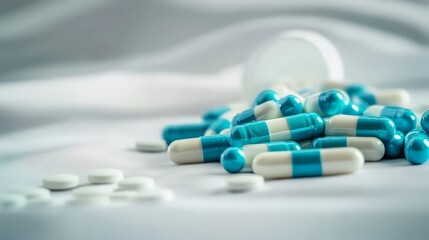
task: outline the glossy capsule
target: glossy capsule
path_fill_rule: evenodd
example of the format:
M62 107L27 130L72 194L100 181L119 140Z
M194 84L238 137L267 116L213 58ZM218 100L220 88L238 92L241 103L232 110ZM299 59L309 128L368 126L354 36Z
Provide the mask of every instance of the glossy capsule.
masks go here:
M426 110L422 115L421 119L420 124L423 130L428 134L429 134L429 110Z
M383 141L390 141L393 137L395 135L396 129L394 122L391 119L379 117L360 116L342 115L337 115L330 118L325 121L325 136L352 136L371 137L375 137Z
M417 129L410 131L405 137L405 146L404 150L405 156L408 161L413 164L418 165L422 164L429 160L429 137L424 131L419 129Z
M318 114L312 113L306 113L280 118L264 121L260 121L237 126L232 128L229 136L231 145L234 146L241 146L249 144L253 144L270 142L281 141L298 141L318 137L323 133L324 127L324 121Z
M396 131L395 135L394 136L390 141L384 142L383 141L385 148L385 153L384 157L387 158L398 158L403 156L404 146L404 134L400 131Z
M219 134L221 131L232 127L232 123L231 125L232 120L236 115L242 111L242 109L234 109L236 110L231 110L223 114L217 119L212 122L211 123L203 135L207 136Z
M172 125L166 126L163 130L163 138L166 142L168 144L176 140L182 139L193 138L201 136L203 136L208 127L209 127L210 123L206 122L191 124Z
M398 130L406 134L407 133L416 127L417 121L417 117L415 113L409 109L398 107L392 106L376 105L372 105L367 108L363 114L365 116L386 117L394 121L397 129Z
M339 136L337 137L330 137L316 138L312 143L311 148L327 148L348 147L352 147L356 148L360 150L364 156L365 161L376 161L381 160L385 153L385 148L381 140L373 137L349 137Z
M249 109L237 114L232 120L232 126L240 125L251 122L262 120L267 120L302 113L303 107L301 100L297 96L289 95L277 101L268 101Z
M325 90L335 89L339 89L344 91L351 97L357 94L365 92L368 92L369 90L367 86L358 84L349 84L338 82L328 81L323 84L322 88Z
M169 145L167 153L170 160L177 164L203 163L208 162L216 162L220 161L220 157L224 150L230 147L227 136L223 135L216 135L212 136L204 136L197 138L186 139L174 141Z
M253 105L256 106L268 101L278 101L286 96L291 95L298 97L301 101L303 101L303 97L301 95L294 91L289 88L284 84L278 83L280 84L275 84L275 85L268 89L266 89L259 93L255 99Z
M410 101L410 95L406 90L402 89L390 89L386 90L380 90L372 92L365 92L357 94L352 98L358 105L365 104L369 106L378 104L379 105L391 105L403 107L409 105Z
M350 101L348 105L345 108L342 113L342 114L347 115L352 115L357 116L362 115L363 111L362 111L361 107L360 107L354 103Z
M301 148L296 142L290 141L288 142L275 142L264 144L254 144L246 145L242 147L231 147L225 150L221 156L221 163L223 167L227 172L232 173L247 172L251 171L252 162L255 156L261 153L265 152L288 151L301 150Z
M339 90L330 90L323 92L314 94L309 96L305 99L304 108L304 112L313 112L318 114L323 117L330 116L342 113L346 107L349 103L349 99L347 95L343 92Z
M256 156L252 164L252 168L254 172L267 178L288 178L311 177L352 173L361 169L364 163L364 156L357 148L348 148L311 149L298 151L284 152L274 152L262 153Z

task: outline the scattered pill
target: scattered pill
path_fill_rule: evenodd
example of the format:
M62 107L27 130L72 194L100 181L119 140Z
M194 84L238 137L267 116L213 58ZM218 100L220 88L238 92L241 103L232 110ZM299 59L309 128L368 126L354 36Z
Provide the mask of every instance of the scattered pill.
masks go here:
M239 175L229 176L227 179L227 187L229 191L234 192L242 192L247 191L254 190L263 186L264 184L264 177L259 175L253 174L237 174Z
M135 199L138 201L158 202L169 202L173 200L174 200L174 192L169 189L153 189L149 190L140 192L139 191Z
M225 150L221 156L221 163L223 167L227 172L232 173L247 172L251 171L251 167L254 157L258 154L263 152L286 151L300 150L302 148L295 142L291 141L289 142L275 142L264 144L254 144L246 145L242 147L231 147Z
M372 105L367 108L362 115L367 116L386 117L392 120L396 124L396 129L406 134L407 133L416 127L417 119L416 114L412 111L408 109L399 107L379 105Z
M420 124L423 130L428 134L429 134L429 110L426 110L422 115L421 119Z
M404 149L406 159L411 163L417 165L423 164L424 163L429 160L429 136L422 130L417 129L409 132L405 137L405 151Z
M132 190L137 191L146 190L154 188L154 184L155 182L153 178L149 177L146 177L141 176L137 177L129 177L124 179L118 183L118 189L119 191L128 190Z
M291 116L269 120L250 123L233 127L230 133L230 142L232 146L241 146L249 144L253 144L270 142L281 141L298 141L318 137L323 133L324 127L324 121L317 113L304 113Z
M37 201L46 200L50 198L50 192L48 189L35 187L19 187L21 188L17 188L9 190L9 192L23 195L24 196L25 196L28 202L33 201Z
M3 211L20 209L21 208L25 207L27 203L27 200L25 196L21 194L13 193L0 193L0 211L3 210Z
M123 179L124 175L122 170L111 168L104 168L102 169L97 169L92 171L88 173L88 182L96 184L104 184L115 183Z
M177 164L202 163L209 162L213 162L220 161L220 157L223 151L229 147L228 136L222 135L215 135L211 136L205 136L197 138L178 140L173 142L169 147L167 153L170 160Z
M384 142L385 148L385 158L398 158L402 156L404 148L404 135L402 132L398 131L397 130L394 136L390 141Z
M318 138L313 140L311 148L328 148L349 147L353 147L359 149L362 153L366 161L376 161L381 160L385 153L385 149L384 145L382 141L376 138L372 137L350 137L339 136L335 137L328 137Z
M289 95L277 101L268 101L249 109L237 114L232 120L232 126L240 125L251 122L262 120L266 120L288 116L298 114L303 112L303 106L301 100L295 96Z
M335 115L327 120L325 123L325 136L348 136L375 137L383 141L390 141L394 136L396 131L396 127L394 123L391 119L379 117L360 116L340 115Z
M166 126L163 131L163 138L168 145L172 143L173 141L182 139L193 138L203 136L210 124L210 122L204 122L200 123L188 124L174 125ZM138 147L137 144L136 147ZM213 121L215 120L214 118Z
M347 94L339 90L332 89L334 90L329 90L324 92L318 93L312 95L307 97L304 104L304 110L309 113L312 112L316 113L323 117L330 116L342 113L346 108L349 104L350 100Z
M309 177L352 173L361 169L364 163L364 156L357 148L348 148L311 149L307 150L284 152L271 152L259 154L254 160L252 166L254 172L268 178L286 178Z
M135 146L136 150L143 152L162 152L166 150L167 148L166 142L164 140L158 139L160 140L154 139L150 140L140 140L135 143Z
M43 179L43 187L47 188L51 190L65 190L73 188L79 185L79 177L75 175L67 174L54 174Z

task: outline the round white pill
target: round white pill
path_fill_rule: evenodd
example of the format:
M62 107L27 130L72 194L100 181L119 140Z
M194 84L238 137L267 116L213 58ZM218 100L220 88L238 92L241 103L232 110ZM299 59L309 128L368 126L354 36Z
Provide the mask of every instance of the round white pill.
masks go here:
M122 170L111 168L105 168L103 169L98 169L91 171L88 175L88 180L90 183L99 184L103 184L114 183L119 181L122 180L124 175Z
M108 197L111 195L114 190L112 187L108 186L99 185L95 185L93 186L84 186L73 190L72 194L77 198L93 198L104 197Z
M119 182L118 185L118 190L134 190L138 191L152 189L154 186L154 179L150 177L145 177L141 176L143 177L132 177L126 178Z
M131 201L135 199L137 195L137 192L133 191L119 191L121 192L116 192L112 193L110 197L112 201L122 202Z
M24 195L22 196L26 197L27 201L37 201L48 200L50 197L50 192L49 190L44 188L28 187L19 187L21 188L12 189L7 192L9 192Z
M0 210L13 210L25 207L27 203L26 197L23 195L15 193L1 193L0 196Z
M73 188L79 185L79 177L75 175L67 174L54 174L43 179L43 187L47 188L51 190L65 190Z
M164 140L160 139L154 139L152 140L143 140L137 141L135 145L136 149L136 150L144 152L161 152L166 151L167 147L167 146Z
M137 194L136 199L138 201L159 202L169 202L173 200L174 200L174 192L169 189L151 189L153 190L148 190L140 192Z
M235 192L248 191L253 190L260 187L264 185L264 177L260 176L261 175L249 174L236 174L238 175L231 176L227 178L227 186L229 191Z

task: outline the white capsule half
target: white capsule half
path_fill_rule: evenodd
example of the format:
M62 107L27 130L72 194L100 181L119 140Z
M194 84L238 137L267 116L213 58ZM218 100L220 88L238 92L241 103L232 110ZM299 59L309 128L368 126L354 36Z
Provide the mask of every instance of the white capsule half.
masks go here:
M264 176L266 178L286 178L309 177L332 175L352 173L361 169L364 163L364 157L361 151L355 148L331 148L329 149L312 149L289 152L271 152L258 154L253 162L252 166L254 173Z

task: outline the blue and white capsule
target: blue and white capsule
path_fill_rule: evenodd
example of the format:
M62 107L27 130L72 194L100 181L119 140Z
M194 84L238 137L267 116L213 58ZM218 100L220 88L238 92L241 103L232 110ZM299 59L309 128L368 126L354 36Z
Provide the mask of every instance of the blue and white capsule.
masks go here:
M407 90L401 89L390 89L386 90L380 90L372 92L365 92L359 93L354 95L352 99L356 104L361 105L368 105L366 106L375 105L392 105L396 106L405 107L409 105L411 100L410 95Z
M429 134L429 110L426 110L422 115L421 119L420 124L423 130L428 134Z
M215 135L213 136L204 136L197 138L179 140L172 142L169 146L167 153L170 160L177 164L203 163L210 162L220 162L220 157L224 150L231 146L228 141L228 137L224 135Z
M367 86L358 84L348 84L340 82L338 82L328 81L323 84L322 89L325 90L335 89L339 89L344 91L351 97L357 94L365 92L372 91L372 89L369 89Z
M311 148L329 148L348 147L352 147L356 148L360 150L364 156L365 161L377 161L381 160L385 153L385 148L382 141L376 138L372 137L352 137L339 136L335 137L328 137L316 138L312 143Z
M304 98L301 95L287 87L286 85L282 83L278 83L268 89L266 89L259 93L255 99L253 105L256 106L268 101L279 101L280 99L285 97L289 95L292 95L297 97L303 102Z
M256 121L273 119L282 117L287 116L298 114L303 112L303 105L301 101L297 96L289 95L277 101L268 101L254 107L246 110L236 115L232 120L232 125L234 126Z
M396 132L394 136L390 141L384 142L385 149L385 153L384 158L399 158L403 156L404 146L404 134L400 131L396 131Z
M334 89L323 92L317 93L309 96L305 99L304 108L304 112L313 112L318 114L323 117L330 116L342 113L349 103L349 99L348 95L344 92L339 90Z
M394 136L396 131L396 127L394 123L391 119L388 118L378 117L360 116L342 115L337 115L330 118L325 121L325 136L351 136L370 137L374 137L379 139L383 141L390 141Z
M408 161L413 164L418 165L422 164L429 160L429 137L424 131L419 129L417 129L410 131L405 137L405 146L404 150L405 156Z
M251 166L254 158L257 155L264 152L289 151L294 151L301 150L301 148L296 142L291 141L287 142L275 142L264 144L254 144L246 145L242 147L231 147L225 150L221 156L221 163L223 167L227 172L232 173L247 172L251 172Z
M356 172L361 169L364 163L364 156L358 149L348 147L344 148L312 149L298 151L284 152L274 152L262 153L256 156L252 164L253 173L258 174L270 179L283 178L315 177L320 176L344 174Z
M324 133L324 121L317 113L305 113L296 115L264 121L260 121L237 126L232 128L229 136L231 145L234 146L241 146L251 144L263 143L281 141L298 141L317 137Z
M388 117L386 118L392 119L396 126L396 129L406 134L407 133L416 127L417 121L417 116L412 110L404 108L392 106L378 105L372 105L367 108L363 114L365 116Z
M209 127L210 123L206 122L201 122L203 123L186 124L174 125L170 125L165 127L162 134L164 139L168 145L173 142L173 141L182 139L193 138L203 136L208 127Z

